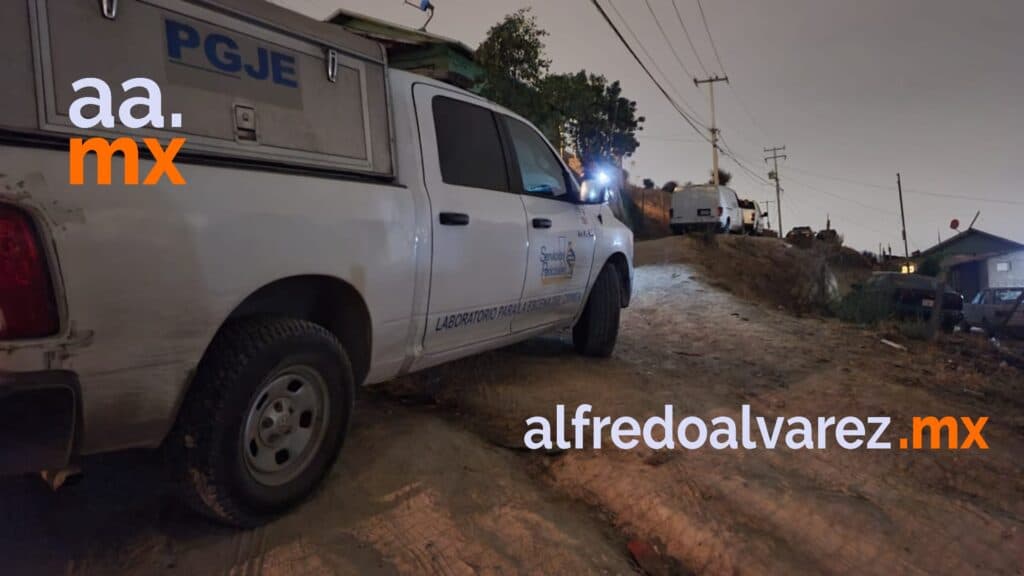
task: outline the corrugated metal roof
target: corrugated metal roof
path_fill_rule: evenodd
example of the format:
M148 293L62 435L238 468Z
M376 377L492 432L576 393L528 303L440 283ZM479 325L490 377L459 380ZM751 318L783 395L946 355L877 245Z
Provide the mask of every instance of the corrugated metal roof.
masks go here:
M421 30L410 28L343 9L338 9L326 21L331 23L358 29L357 33L366 35L379 41L414 45L437 44L444 44L457 49L469 56L474 55L474 50L460 41Z

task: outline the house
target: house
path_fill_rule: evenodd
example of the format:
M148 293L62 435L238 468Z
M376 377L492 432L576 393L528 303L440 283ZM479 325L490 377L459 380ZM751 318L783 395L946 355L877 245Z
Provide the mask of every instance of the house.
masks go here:
M947 271L947 281L951 287L962 293L966 299L970 299L981 290L990 287L1024 285L1024 245L977 229L971 228L952 237L922 252L913 259L919 271L927 261L936 262L940 268Z
M987 269L988 287L1003 288L1024 287L1024 250L1018 250L986 259Z
M473 50L461 42L424 31L405 27L345 10L339 9L327 20L352 32L382 42L387 48L389 66L441 80L466 89L474 88L482 74L482 69L475 63Z

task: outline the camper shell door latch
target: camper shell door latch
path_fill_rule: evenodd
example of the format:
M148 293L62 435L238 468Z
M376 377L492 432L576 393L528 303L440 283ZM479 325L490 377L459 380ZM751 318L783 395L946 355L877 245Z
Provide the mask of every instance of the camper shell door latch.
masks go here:
M116 19L117 16L118 0L101 0L101 5L102 15L106 18L112 20Z

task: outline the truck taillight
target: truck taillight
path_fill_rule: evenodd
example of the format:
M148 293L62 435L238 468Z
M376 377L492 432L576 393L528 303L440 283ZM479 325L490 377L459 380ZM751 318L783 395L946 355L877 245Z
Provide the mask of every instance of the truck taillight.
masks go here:
M33 224L28 214L10 206L0 205L0 340L43 337L55 334L60 326L44 250Z

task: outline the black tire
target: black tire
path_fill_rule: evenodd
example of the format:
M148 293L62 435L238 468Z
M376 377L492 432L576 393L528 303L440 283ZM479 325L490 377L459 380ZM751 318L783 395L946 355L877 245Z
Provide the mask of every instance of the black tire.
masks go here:
M183 499L198 512L219 522L238 527L251 527L261 525L303 500L314 490L335 461L347 433L354 402L355 385L349 358L334 336L323 327L303 320L271 318L246 320L224 326L219 332L201 362L167 446L171 466ZM294 463L288 463L288 451L262 442L265 430L278 431L278 422L265 426L267 410L276 409L280 415L293 411L287 397L284 413L275 399L285 393L276 382L296 377L283 386L297 395L306 381L289 371L300 370L308 376L319 408L281 418L285 436L301 429L317 440L315 444L305 443ZM294 467L279 483L262 482L250 461L265 448L276 462L284 451L285 466ZM254 429L261 443L245 442ZM272 396L271 386L279 387ZM258 424L251 424L255 413Z
M592 357L609 357L613 352L617 338L621 307L621 285L617 272L610 263L601 270L585 306L583 313L573 329L573 344L579 354Z

